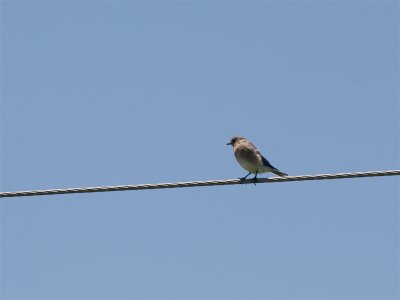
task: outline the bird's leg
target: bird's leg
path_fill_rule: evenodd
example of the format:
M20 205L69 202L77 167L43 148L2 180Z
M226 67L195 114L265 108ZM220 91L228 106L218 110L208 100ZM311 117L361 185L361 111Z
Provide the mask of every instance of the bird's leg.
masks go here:
M249 172L246 176L242 177L239 178L242 183L251 173Z
M256 172L254 177L253 180L254 185L256 185L258 172Z

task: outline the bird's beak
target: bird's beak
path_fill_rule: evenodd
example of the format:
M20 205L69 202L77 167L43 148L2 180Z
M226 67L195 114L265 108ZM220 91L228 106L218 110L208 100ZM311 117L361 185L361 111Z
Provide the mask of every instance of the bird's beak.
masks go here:
M230 142L225 145L232 145L232 143Z

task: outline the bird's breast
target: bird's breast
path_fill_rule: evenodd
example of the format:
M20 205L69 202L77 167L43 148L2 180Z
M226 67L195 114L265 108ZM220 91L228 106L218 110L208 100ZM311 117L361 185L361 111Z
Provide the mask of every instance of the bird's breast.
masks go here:
M238 148L234 149L234 154L238 162L243 168L249 172L254 173L260 172L261 163L261 159L258 156L257 152L252 149L250 149L242 147L236 147Z

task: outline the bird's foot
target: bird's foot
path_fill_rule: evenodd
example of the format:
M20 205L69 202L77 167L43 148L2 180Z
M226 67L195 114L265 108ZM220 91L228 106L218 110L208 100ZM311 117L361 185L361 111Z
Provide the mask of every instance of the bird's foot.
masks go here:
M245 180L251 173L249 172L246 176L238 178L239 179L241 184L243 184L243 183Z
M258 172L257 172L252 180L253 180L254 185L256 185L257 181L257 178Z
M237 178L239 179L241 184L243 184L246 179L246 177L241 177Z

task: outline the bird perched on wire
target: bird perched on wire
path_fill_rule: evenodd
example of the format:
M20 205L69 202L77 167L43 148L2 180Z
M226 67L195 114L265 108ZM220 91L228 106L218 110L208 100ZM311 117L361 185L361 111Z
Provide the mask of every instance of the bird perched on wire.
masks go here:
M240 136L234 136L227 145L232 145L236 159L241 166L242 167L249 172L245 177L239 178L243 182L251 173L255 174L253 180L256 184L258 174L261 173L271 172L279 176L287 176L288 174L282 172L270 164L268 160L262 155L255 145L248 140L244 137Z

